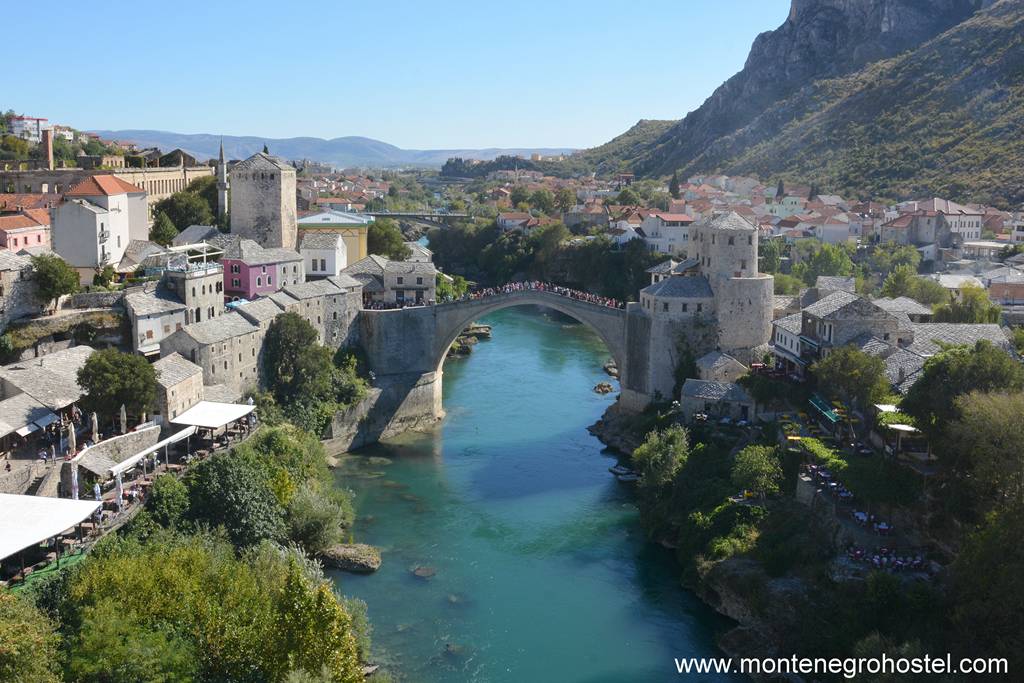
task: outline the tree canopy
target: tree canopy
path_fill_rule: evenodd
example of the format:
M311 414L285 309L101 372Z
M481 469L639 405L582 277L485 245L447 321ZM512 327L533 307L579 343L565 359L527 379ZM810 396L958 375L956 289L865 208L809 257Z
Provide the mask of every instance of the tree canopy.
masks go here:
M411 251L405 243L401 230L391 218L377 218L368 228L367 244L369 253L381 255L393 260L403 261L411 255Z
M845 346L832 350L829 355L813 364L811 368L820 387L826 392L836 395L845 402L853 404L864 411L868 405L885 397L890 391L890 386L885 373L885 363L881 358L870 355L853 346Z
M143 356L121 352L114 348L98 350L91 355L77 374L77 383L86 392L83 401L88 410L109 417L119 413L122 404L130 411L137 414L150 409L156 397L157 378L155 369Z
M961 288L959 297L950 299L935 309L933 318L935 322L966 323L998 323L1002 316L1002 310L999 305L991 301L986 290L980 287L968 285Z
M193 225L213 225L215 221L215 214L205 199L200 195L187 189L176 193L156 203L154 209L157 214L164 213L179 232Z
M180 233L166 213L162 211L158 213L150 230L149 239L154 242L163 246L169 245L175 237Z
M64 295L74 293L79 290L79 273L56 254L40 254L31 257L38 300L43 304L47 304Z
M1024 387L1024 368L1007 353L989 342L982 340L972 347L964 346L949 347L925 361L921 377L910 389L901 403L901 409L914 417L920 427L934 436L943 431L958 415L956 398L972 392L1021 391Z
M782 475L782 468L775 447L760 445L750 445L745 447L736 455L731 474L731 479L734 485L763 497L775 494L779 492Z

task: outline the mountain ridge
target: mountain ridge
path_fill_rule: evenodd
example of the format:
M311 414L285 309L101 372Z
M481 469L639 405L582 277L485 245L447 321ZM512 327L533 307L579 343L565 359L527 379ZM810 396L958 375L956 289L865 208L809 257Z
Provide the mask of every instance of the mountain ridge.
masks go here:
M308 159L341 167L352 166L389 167L412 166L440 166L449 157L458 156L491 159L504 154L521 154L528 156L533 153L548 155L569 154L576 150L569 148L502 148L466 149L404 149L376 139L360 136L345 136L329 139L306 136L287 138L270 138L258 136L217 135L205 133L190 134L146 129L125 129L121 130L93 130L89 132L108 138L131 141L143 147L156 146L166 151L179 148L202 160L217 157L222 139L228 158L245 158L267 146L276 155L295 160Z

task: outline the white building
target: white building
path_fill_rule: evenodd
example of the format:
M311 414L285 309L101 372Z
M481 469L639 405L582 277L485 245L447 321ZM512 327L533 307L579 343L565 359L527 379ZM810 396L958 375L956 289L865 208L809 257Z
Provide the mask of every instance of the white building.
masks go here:
M138 187L110 175L99 175L86 178L65 194L65 202L55 209L53 222L51 227L53 250L78 271L82 282L89 283L96 270L120 262L129 243L132 239L143 240L148 239L148 215L146 193Z
M655 212L645 216L640 226L644 239L651 251L676 256L686 255L689 237L689 227L694 221L688 214Z
M42 139L42 131L50 127L48 119L24 116L13 116L10 121L11 132L14 136L25 139L34 143L40 143Z
M299 250L306 268L307 278L312 279L320 279L332 276L337 276L347 265L347 248L343 237L340 233L330 232L312 232L304 234Z

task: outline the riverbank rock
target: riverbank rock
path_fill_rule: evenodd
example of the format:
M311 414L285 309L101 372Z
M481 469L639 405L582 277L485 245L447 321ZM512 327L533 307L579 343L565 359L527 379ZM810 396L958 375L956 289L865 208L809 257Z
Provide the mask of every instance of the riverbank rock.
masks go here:
M604 371L610 376L614 378L619 378L619 371L615 362L614 359L609 359L603 366Z
M614 392L614 387L610 383L606 382L601 382L594 387L594 391L599 394L608 394Z
M342 544L328 548L320 553L320 557L327 566L344 571L355 573L372 573L379 569L382 561L380 551L375 547L365 544Z
M595 436L608 447L625 455L630 455L642 442L646 434L638 434L635 428L635 421L633 416L619 409L617 402L610 406L596 423L588 427L588 431Z
M420 578L427 579L431 578L436 575L436 571L433 567L425 566L417 566L411 571L415 576Z
M492 336L492 329L490 325L485 325L477 323L472 323L461 332L450 347L447 353L447 357L452 358L460 357L468 355L472 352L472 347L477 344L480 340L489 340Z

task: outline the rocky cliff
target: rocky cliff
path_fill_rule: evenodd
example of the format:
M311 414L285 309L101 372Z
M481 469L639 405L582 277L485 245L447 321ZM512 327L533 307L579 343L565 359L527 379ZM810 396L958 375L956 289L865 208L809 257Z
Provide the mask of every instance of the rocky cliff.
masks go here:
M792 95L816 80L848 74L871 62L898 54L921 44L971 16L982 5L982 0L793 0L789 16L781 27L760 35L755 39L744 68L718 88L706 102L654 141L646 157L636 164L637 171L647 174L667 174L678 168L689 168L694 160L702 157L705 164L713 164L717 160L706 151L716 140L742 129L775 103ZM771 126L764 126L761 134L771 135Z

